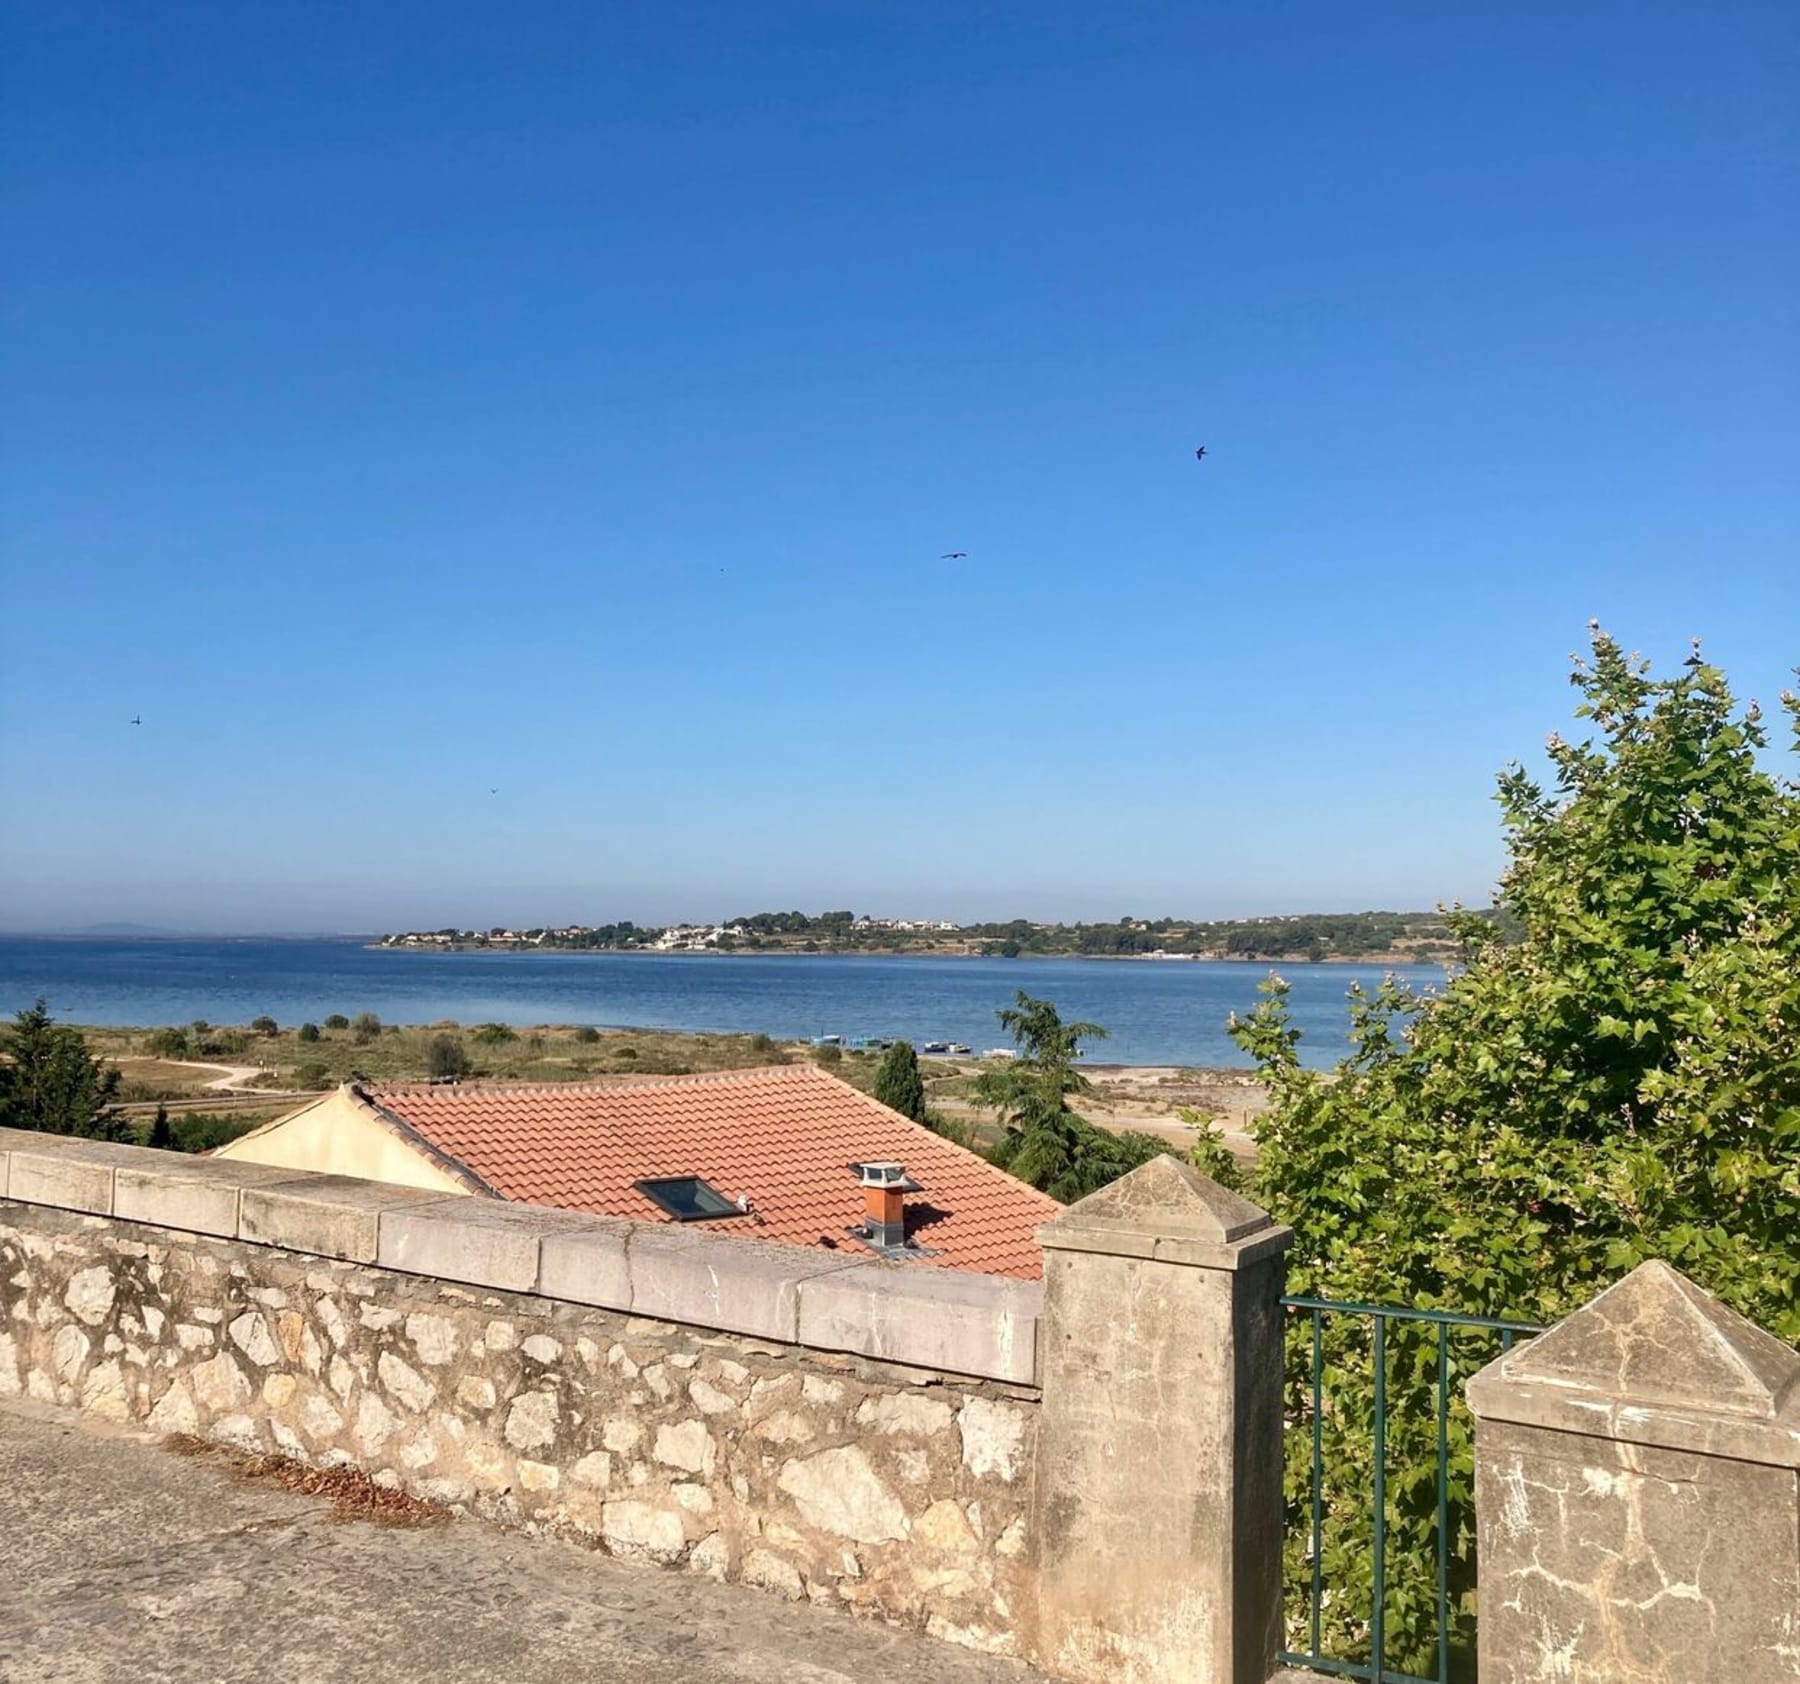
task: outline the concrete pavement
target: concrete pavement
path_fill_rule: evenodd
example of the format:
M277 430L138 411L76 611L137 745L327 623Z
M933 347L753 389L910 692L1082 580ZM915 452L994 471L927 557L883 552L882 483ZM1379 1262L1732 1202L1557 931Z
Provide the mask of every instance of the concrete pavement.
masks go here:
M531 1537L466 1519L413 1528L335 1519L327 1503L241 1476L228 1453L183 1458L142 1434L11 1399L0 1404L0 1680L20 1684L239 1684L363 1684L461 1684L498 1679L517 1684L1033 1684L1031 1671L875 1623L684 1574L622 1563L561 1540Z

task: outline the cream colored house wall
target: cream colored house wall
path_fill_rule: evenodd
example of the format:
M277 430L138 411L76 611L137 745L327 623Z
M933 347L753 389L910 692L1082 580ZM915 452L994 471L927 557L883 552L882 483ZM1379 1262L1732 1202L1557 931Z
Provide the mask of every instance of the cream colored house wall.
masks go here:
M467 1194L472 1190L386 1126L351 1094L342 1089L215 1150L216 1157L307 1171L330 1173L450 1193Z

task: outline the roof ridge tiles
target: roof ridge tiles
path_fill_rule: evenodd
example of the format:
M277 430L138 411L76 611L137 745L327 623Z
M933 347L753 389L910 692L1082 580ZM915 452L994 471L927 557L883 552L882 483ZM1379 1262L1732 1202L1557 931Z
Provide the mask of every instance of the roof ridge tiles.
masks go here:
M805 1079L810 1076L837 1083L838 1079L810 1064L743 1067L716 1071L673 1073L611 1073L578 1081L540 1080L536 1081L493 1078L439 1082L417 1081L391 1083L365 1082L356 1084L370 1094L429 1094L434 1096L479 1093L502 1093L510 1095L560 1094L745 1083L751 1079ZM851 1092L859 1092L848 1083L841 1084Z

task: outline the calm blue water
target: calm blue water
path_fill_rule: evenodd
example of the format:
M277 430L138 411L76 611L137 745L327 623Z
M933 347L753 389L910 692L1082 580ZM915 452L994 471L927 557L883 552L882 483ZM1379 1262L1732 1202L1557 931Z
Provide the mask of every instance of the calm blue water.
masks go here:
M1268 967L1259 964L784 956L425 954L373 950L344 941L4 939L0 939L0 1010L8 1015L44 995L57 1019L100 1024L243 1023L265 1012L285 1024L368 1010L393 1023L500 1021L767 1033L781 1039L832 1033L965 1042L979 1051L1005 1042L994 1014L1019 988L1054 1001L1065 1017L1098 1021L1112 1034L1089 1053L1096 1062L1222 1066L1249 1063L1224 1033L1228 1014L1249 1009ZM1282 967L1308 1063L1328 1064L1344 1051L1345 991L1354 980L1374 983L1381 967L1298 964ZM1442 977L1437 967L1417 965L1400 973L1422 983Z

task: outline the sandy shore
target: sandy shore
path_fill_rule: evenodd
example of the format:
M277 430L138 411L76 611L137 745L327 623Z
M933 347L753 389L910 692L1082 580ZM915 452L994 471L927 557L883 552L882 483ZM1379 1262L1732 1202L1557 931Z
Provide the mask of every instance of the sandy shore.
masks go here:
M1268 1094L1252 1071L1199 1070L1167 1065L1085 1065L1081 1068L1094 1089L1074 1101L1074 1108L1097 1125L1119 1131L1131 1130L1153 1134L1181 1147L1192 1143L1196 1131L1179 1113L1190 1109L1215 1118L1229 1148L1246 1159L1255 1155L1255 1119L1269 1107ZM957 1116L991 1119L991 1113L978 1111L960 1096L930 1093L932 1107Z

